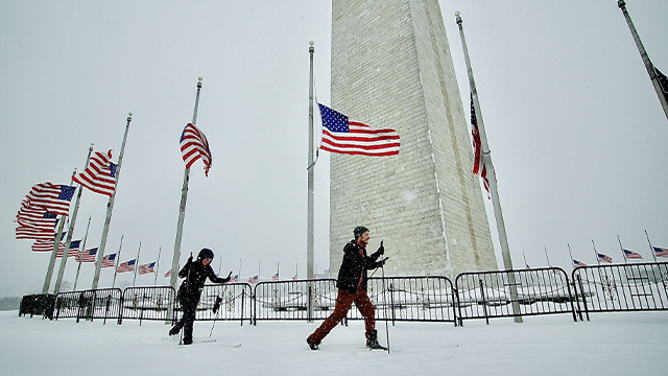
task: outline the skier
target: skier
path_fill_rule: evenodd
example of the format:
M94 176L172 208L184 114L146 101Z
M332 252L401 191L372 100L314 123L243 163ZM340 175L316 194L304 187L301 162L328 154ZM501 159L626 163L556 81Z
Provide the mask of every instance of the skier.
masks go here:
M197 305L200 299L200 295L207 278L214 283L226 283L230 281L232 272L231 270L227 278L221 278L216 275L210 264L214 257L213 250L204 247L199 253L197 260L194 262L191 254L185 266L180 270L178 274L180 278L185 278L178 291L177 296L184 312L180 321L170 329L169 334L171 336L178 334L182 327L184 330L183 344L191 345L193 341L192 335Z
M375 325L375 309L366 293L367 285L367 270L383 266L386 259L376 261L385 252L382 242L376 253L367 256L366 247L370 238L369 231L365 226L358 226L353 231L355 239L346 244L343 250L344 254L341 266L338 273L337 284L338 292L334 311L306 340L311 350L316 350L323 339L345 317L353 302L364 317L365 323L366 346L371 349L387 349L378 343Z

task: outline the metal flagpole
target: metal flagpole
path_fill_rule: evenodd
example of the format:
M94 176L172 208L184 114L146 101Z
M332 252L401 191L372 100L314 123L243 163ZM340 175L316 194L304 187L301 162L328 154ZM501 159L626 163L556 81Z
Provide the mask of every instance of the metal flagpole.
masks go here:
M571 260L572 260L571 264L573 268L575 267L574 262L574 257L573 259L571 248L569 243L567 243L568 248Z
M665 95L655 69L646 52L635 27L626 8L625 0L618 0L618 6L622 11L628 26L630 30L641 56L654 88L658 96L666 117L668 118L668 99Z
M156 262L156 266L154 272L155 276L154 277L154 286L158 285L157 284L158 275L160 262L161 251L161 247L159 247L159 252L158 257Z
M80 272L81 264L82 266L83 252L84 252L86 248L85 249L88 234L91 220L92 218L92 214L89 218L87 227L84 238L80 247L80 252L79 261L78 265L74 284L72 292L73 291L75 291L77 285Z
M172 273L170 277L170 286L176 289L176 285L179 269L179 261L180 257L184 222L186 205L188 192L189 174L189 169L185 167L181 196L181 200L179 208L179 214L177 224L177 231L175 240L172 264ZM196 125L197 114L200 94L202 86L202 77L198 77L197 89L193 115L192 124Z
M69 256L69 250L76 221L80 202L81 194L82 196L83 187L79 184L79 190L77 194L73 211L70 222L63 256L60 265L54 290L54 295L59 293L63 277L66 266L67 260ZM87 156L86 161L84 166L88 166L91 154L93 150L93 146L91 145ZM76 168L72 175L76 174Z
M114 274L112 284L112 288L115 287L115 283L117 276L117 267L120 259L120 255L122 247L122 243L124 235L123 233L120 240L120 242L119 249L116 255L116 259L114 265Z
M139 244L138 252L137 256L135 260L134 272L133 281L132 287L135 287L135 284L138 270L139 264L139 259L141 248L141 240Z
M648 235L647 231L645 229L646 238L647 238L651 253L653 257L654 262L657 262L657 260L655 252Z
M115 174L115 188L108 202L106 215L100 243L97 256L95 273L92 285L93 290L97 289L101 268L102 261L104 256L109 229L112 215L113 207L118 186L118 183L120 176L122 161L128 133L129 127L132 120L132 113L128 113L128 116L126 120L126 126Z
M513 311L515 315L515 323L523 323L518 300L517 286L514 273L512 273L513 266L508 244L498 191L496 176L486 136L482 114L479 103L469 55L464 34L460 12L456 12L456 21L458 25L468 72L473 103L478 124L481 142L482 160L487 169L492 200L502 253L502 256L505 270L509 272L508 275L510 293L513 304Z
M617 235L619 244L620 246L621 253L622 253L625 264L627 263L626 256L624 253L624 250L622 245L621 242L619 235Z
M310 40L309 45L310 72L309 83L309 107L308 132L309 138L308 161L308 209L307 232L307 280L313 279L314 267L314 176L313 153L314 148L313 137L313 100L314 96L313 89L313 72L314 42ZM308 314L309 318L313 317L313 303L310 298L307 305Z
M44 284L42 294L48 294L55 264L55 261L62 236L62 231L65 224L65 220L68 216L61 215L60 220L59 226L54 238L54 244ZM72 180L70 180L70 185L72 184Z

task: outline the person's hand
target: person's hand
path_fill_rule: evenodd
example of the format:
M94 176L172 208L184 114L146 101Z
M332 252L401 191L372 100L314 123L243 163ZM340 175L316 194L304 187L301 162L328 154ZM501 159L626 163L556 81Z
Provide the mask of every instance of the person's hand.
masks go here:
M380 246L377 251L379 255L383 255L384 254L384 250L383 241L385 240L381 240Z
M192 253L188 259L188 264L191 264L193 262L193 258Z

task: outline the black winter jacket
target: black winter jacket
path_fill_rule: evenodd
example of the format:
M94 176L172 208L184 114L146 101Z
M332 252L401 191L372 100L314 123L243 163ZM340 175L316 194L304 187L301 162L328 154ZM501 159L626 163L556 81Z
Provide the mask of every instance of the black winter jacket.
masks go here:
M360 248L356 240L352 240L345 245L343 250L344 254L341 266L339 270L337 281L337 288L344 289L355 294L359 286L362 290L366 291L367 287L367 270L379 267L381 263L376 261L380 255L379 250L368 257L364 248L360 253Z
M187 297L199 299L200 295L207 278L214 283L225 283L229 282L230 278L221 278L217 276L210 265L203 267L202 262L199 260L193 262L189 262L180 270L178 274L180 278L186 278L181 285L177 294L181 297Z

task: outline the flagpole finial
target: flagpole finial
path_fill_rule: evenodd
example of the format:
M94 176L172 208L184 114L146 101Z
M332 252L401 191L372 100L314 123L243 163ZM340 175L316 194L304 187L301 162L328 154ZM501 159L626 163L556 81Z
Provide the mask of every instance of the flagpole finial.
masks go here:
M625 5L626 5L624 0L618 0L618 6L621 8L625 7Z
M132 119L133 113L131 112L128 113L127 122L129 123Z
M456 20L457 24L461 24L462 22L461 13L458 11L455 12Z
M309 52L312 53L314 52L314 41L310 40L312 41L309 41Z

